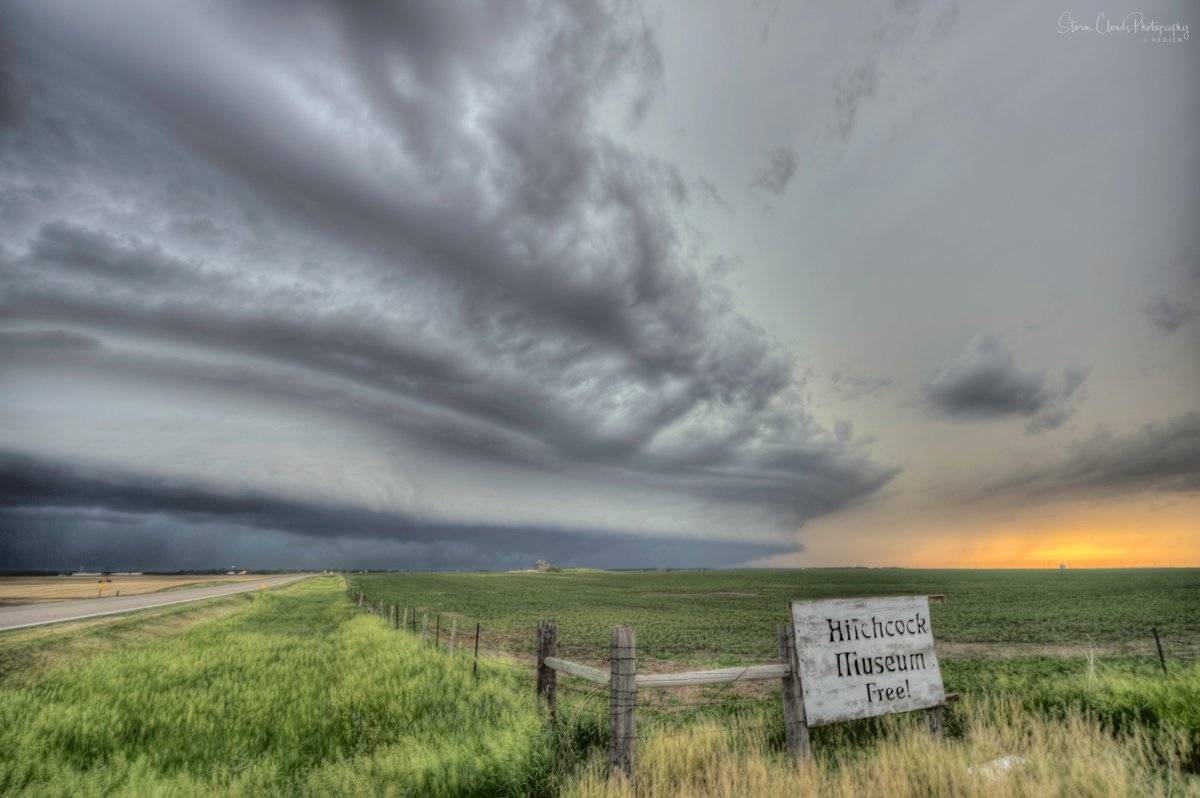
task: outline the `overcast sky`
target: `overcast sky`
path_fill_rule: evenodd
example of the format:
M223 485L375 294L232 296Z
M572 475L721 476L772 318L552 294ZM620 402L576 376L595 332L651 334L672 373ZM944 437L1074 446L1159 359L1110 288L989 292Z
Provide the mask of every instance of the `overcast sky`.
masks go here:
M1200 538L1200 64L1196 4L1157 2L1137 7L906 0L870 4L680 3L189 3L25 1L3 5L0 38L0 567L255 567L509 568L541 557L569 565L1043 564L1062 560L1196 562Z

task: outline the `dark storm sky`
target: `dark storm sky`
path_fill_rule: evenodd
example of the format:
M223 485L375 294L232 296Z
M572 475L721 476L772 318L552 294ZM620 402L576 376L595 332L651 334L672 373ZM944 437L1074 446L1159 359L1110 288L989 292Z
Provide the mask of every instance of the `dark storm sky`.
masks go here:
M205 4L35 2L7 3L0 32L0 559L13 567L254 565L384 567L510 567L540 557L575 565L683 565L860 560L892 530L957 525L962 540L986 539L1002 516L1096 499L1190 512L1200 486L1198 193L1196 43L1152 44L1133 34L1059 34L1058 17L1034 2L985 11L917 1L838 10L772 5L209 3ZM1194 24L1194 6L1164 4L1146 16Z

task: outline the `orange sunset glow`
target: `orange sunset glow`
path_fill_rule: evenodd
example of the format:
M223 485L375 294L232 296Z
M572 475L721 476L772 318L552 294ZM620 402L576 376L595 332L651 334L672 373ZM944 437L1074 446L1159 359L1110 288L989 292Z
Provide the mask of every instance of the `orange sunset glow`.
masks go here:
M1073 568L1140 567L1179 567L1200 565L1200 501L1192 498L1165 501L1071 503L981 517L973 513L934 516L897 523L893 520L902 516L886 503L815 522L801 535L805 551L767 562L778 565L840 565L859 564L879 566L977 568L1056 568L1061 563Z

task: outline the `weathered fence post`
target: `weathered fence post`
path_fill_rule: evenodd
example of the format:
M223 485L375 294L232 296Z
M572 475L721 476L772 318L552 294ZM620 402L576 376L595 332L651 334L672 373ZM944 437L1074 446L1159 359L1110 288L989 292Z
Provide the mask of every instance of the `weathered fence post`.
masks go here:
M935 706L927 709L927 714L928 726L931 734L936 737L943 737L944 725L944 706Z
M440 647L440 613L437 613L435 621L435 647Z
M449 639L448 648L449 652L453 653L455 647L455 643L457 624L457 617L452 618L452 622Z
M556 671L545 664L545 658L556 656L556 621L552 619L540 621L537 626L537 695L547 702L551 723L556 719Z
M421 640L425 640L427 637L427 629L428 613L422 613L421 634Z
M478 669L478 658L480 634L480 625L477 621L475 632L474 645L473 676L477 677Z
M362 608L364 599L363 592L359 590L358 595L358 599L357 603L359 608Z
M636 737L635 711L637 698L636 678L636 645L634 631L628 627L614 626L611 634L610 674L610 734L609 755L610 777L632 778Z
M794 630L791 623L785 623L778 626L778 645L780 658L790 671L782 678L786 742L789 753L797 763L807 760L811 757L811 748L803 701L802 688L795 647Z
M1155 642L1160 663L1164 674L1168 673L1164 654L1159 635L1156 626L1152 628L1152 632Z
M409 627L409 609L406 605L403 609L403 617L402 621L401 626L407 630Z
M412 610L411 621L411 633L415 635L416 633L416 616L417 614L415 606ZM406 609L406 615L407 613L407 607Z

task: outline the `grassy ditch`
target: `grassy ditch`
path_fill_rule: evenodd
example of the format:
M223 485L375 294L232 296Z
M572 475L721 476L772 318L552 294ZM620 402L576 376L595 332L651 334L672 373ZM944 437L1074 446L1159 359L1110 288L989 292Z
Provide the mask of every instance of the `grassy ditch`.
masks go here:
M551 744L529 690L515 671L485 661L476 680L465 660L450 658L386 627L379 619L357 613L346 599L341 578L312 579L265 595L236 614L203 622L151 645L96 653L51 668L30 682L0 686L0 795L529 795L549 791Z

